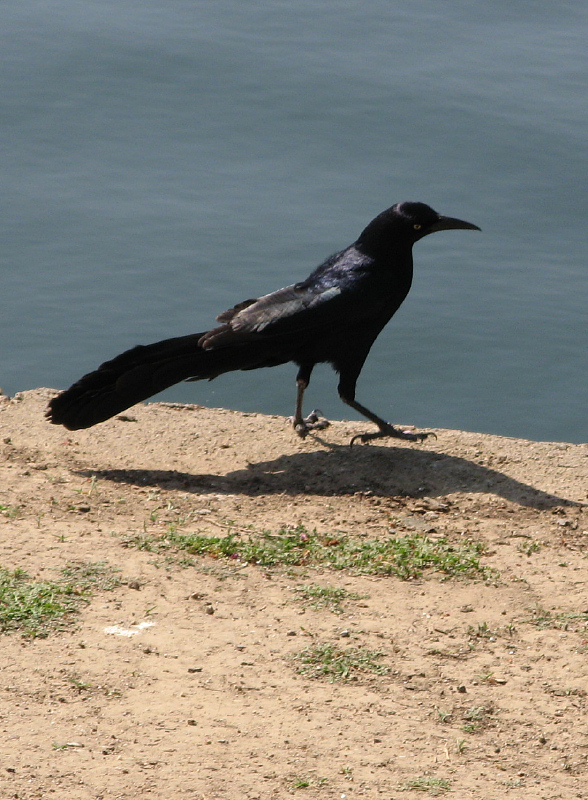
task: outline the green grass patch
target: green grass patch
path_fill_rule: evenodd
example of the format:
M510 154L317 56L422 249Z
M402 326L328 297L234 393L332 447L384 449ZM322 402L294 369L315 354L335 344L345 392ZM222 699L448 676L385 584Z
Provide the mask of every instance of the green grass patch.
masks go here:
M290 789L292 790L309 788L310 787L321 787L327 784L328 780L327 778L311 777L295 777L290 783Z
M325 679L331 682L340 681L345 682L357 679L358 673L373 673L381 675L389 672L389 668L379 662L384 655L383 651L368 650L360 647L356 648L342 648L330 643L320 643L309 647L292 657L298 663L297 672L307 677Z
M305 607L318 610L326 608L337 614L341 614L344 610L342 604L347 601L353 601L367 598L369 596L348 591L342 587L324 586L316 584L306 584L295 588L296 595L302 600Z
M46 637L51 629L62 627L68 618L77 611L83 599L81 590L72 585L68 585L61 582L41 582L32 580L24 571L17 569L12 572L0 567L0 633L19 631L26 637Z
M485 706L473 706L463 711L462 716L464 723L462 730L466 733L472 734L480 731L486 728L492 723L494 707L490 704Z
M99 590L106 591L110 591L120 586L122 582L120 575L120 569L112 566L104 562L87 562L77 561L68 563L61 571L61 575L65 581L85 591Z
M427 792L434 796L438 795L447 791L450 789L450 782L444 779L425 776L409 781L400 788L404 791L409 790L413 790Z
M22 510L22 506L7 506L0 503L0 514L5 517L13 519L19 516Z
M190 554L226 559L232 559L265 567L283 566L328 567L337 570L350 570L356 573L376 575L394 575L405 580L419 577L426 571L436 571L448 577L484 577L490 571L481 566L479 558L486 548L479 543L452 544L443 538L435 539L416 533L401 537L391 537L379 540L369 540L347 535L327 535L307 531L302 525L294 529L282 529L276 533L265 532L243 536L233 533L222 536L207 536L199 533L183 534L171 527L163 536L150 536L142 535L125 540L125 545L158 552L174 549L184 550Z
M496 639L499 635L499 631L491 628L485 621L475 626L468 626L466 630L467 635L474 639Z
M530 623L542 629L552 628L566 630L585 630L588 626L588 612L557 612L554 610L548 610L538 606L530 610L530 617L523 619L522 622Z
M530 541L528 542L524 542L519 544L517 548L518 551L530 557L533 554L539 551L541 547L540 543L536 541Z
M108 589L115 587L110 576L107 582L106 576L116 573L114 569L102 563L79 563L68 564L61 571L61 577L55 581L35 581L24 570L18 569L11 571L0 567L0 633L18 632L28 638L44 638L51 632L64 629L72 623L74 616L83 604L89 602L92 588Z

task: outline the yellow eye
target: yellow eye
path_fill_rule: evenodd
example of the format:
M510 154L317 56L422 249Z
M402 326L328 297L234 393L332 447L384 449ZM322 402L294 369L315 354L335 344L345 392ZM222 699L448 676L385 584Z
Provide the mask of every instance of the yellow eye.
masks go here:
M421 225L421 224L416 223L418 224L414 224L413 227L416 230L420 230L422 226Z

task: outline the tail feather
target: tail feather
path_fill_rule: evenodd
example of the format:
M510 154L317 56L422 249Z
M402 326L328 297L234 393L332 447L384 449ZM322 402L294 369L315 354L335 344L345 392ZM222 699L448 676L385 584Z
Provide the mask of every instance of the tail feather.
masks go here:
M84 376L70 387L50 401L46 416L52 423L64 425L69 431L90 427L107 419L183 380L190 379L210 379L228 371L263 366L268 362L265 354L256 347L240 345L214 350L203 350L198 343L203 333L169 339L149 345L136 347L104 363L96 370Z

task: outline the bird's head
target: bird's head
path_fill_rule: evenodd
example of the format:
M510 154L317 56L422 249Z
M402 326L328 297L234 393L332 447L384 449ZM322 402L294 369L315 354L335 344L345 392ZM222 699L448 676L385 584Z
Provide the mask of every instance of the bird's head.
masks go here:
M404 244L410 246L427 235L439 231L456 229L481 230L477 225L458 219L441 215L424 203L406 201L396 204L379 215L364 229L357 242L361 249L367 252L376 250L381 251L393 246Z

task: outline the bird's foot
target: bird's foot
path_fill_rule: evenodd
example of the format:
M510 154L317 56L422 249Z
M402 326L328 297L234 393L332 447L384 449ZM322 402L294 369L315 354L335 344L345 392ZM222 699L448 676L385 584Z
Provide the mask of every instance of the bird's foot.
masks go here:
M308 433L313 430L322 430L328 427L331 423L326 419L320 418L321 410L315 409L305 418L298 420L291 418L296 432L301 438L305 438Z
M404 440L420 442L431 436L437 438L436 434L432 431L428 432L414 432L397 428L387 423L377 431L372 433L358 434L351 439L350 446L353 446L356 440L360 440L362 444L376 439L390 437Z

